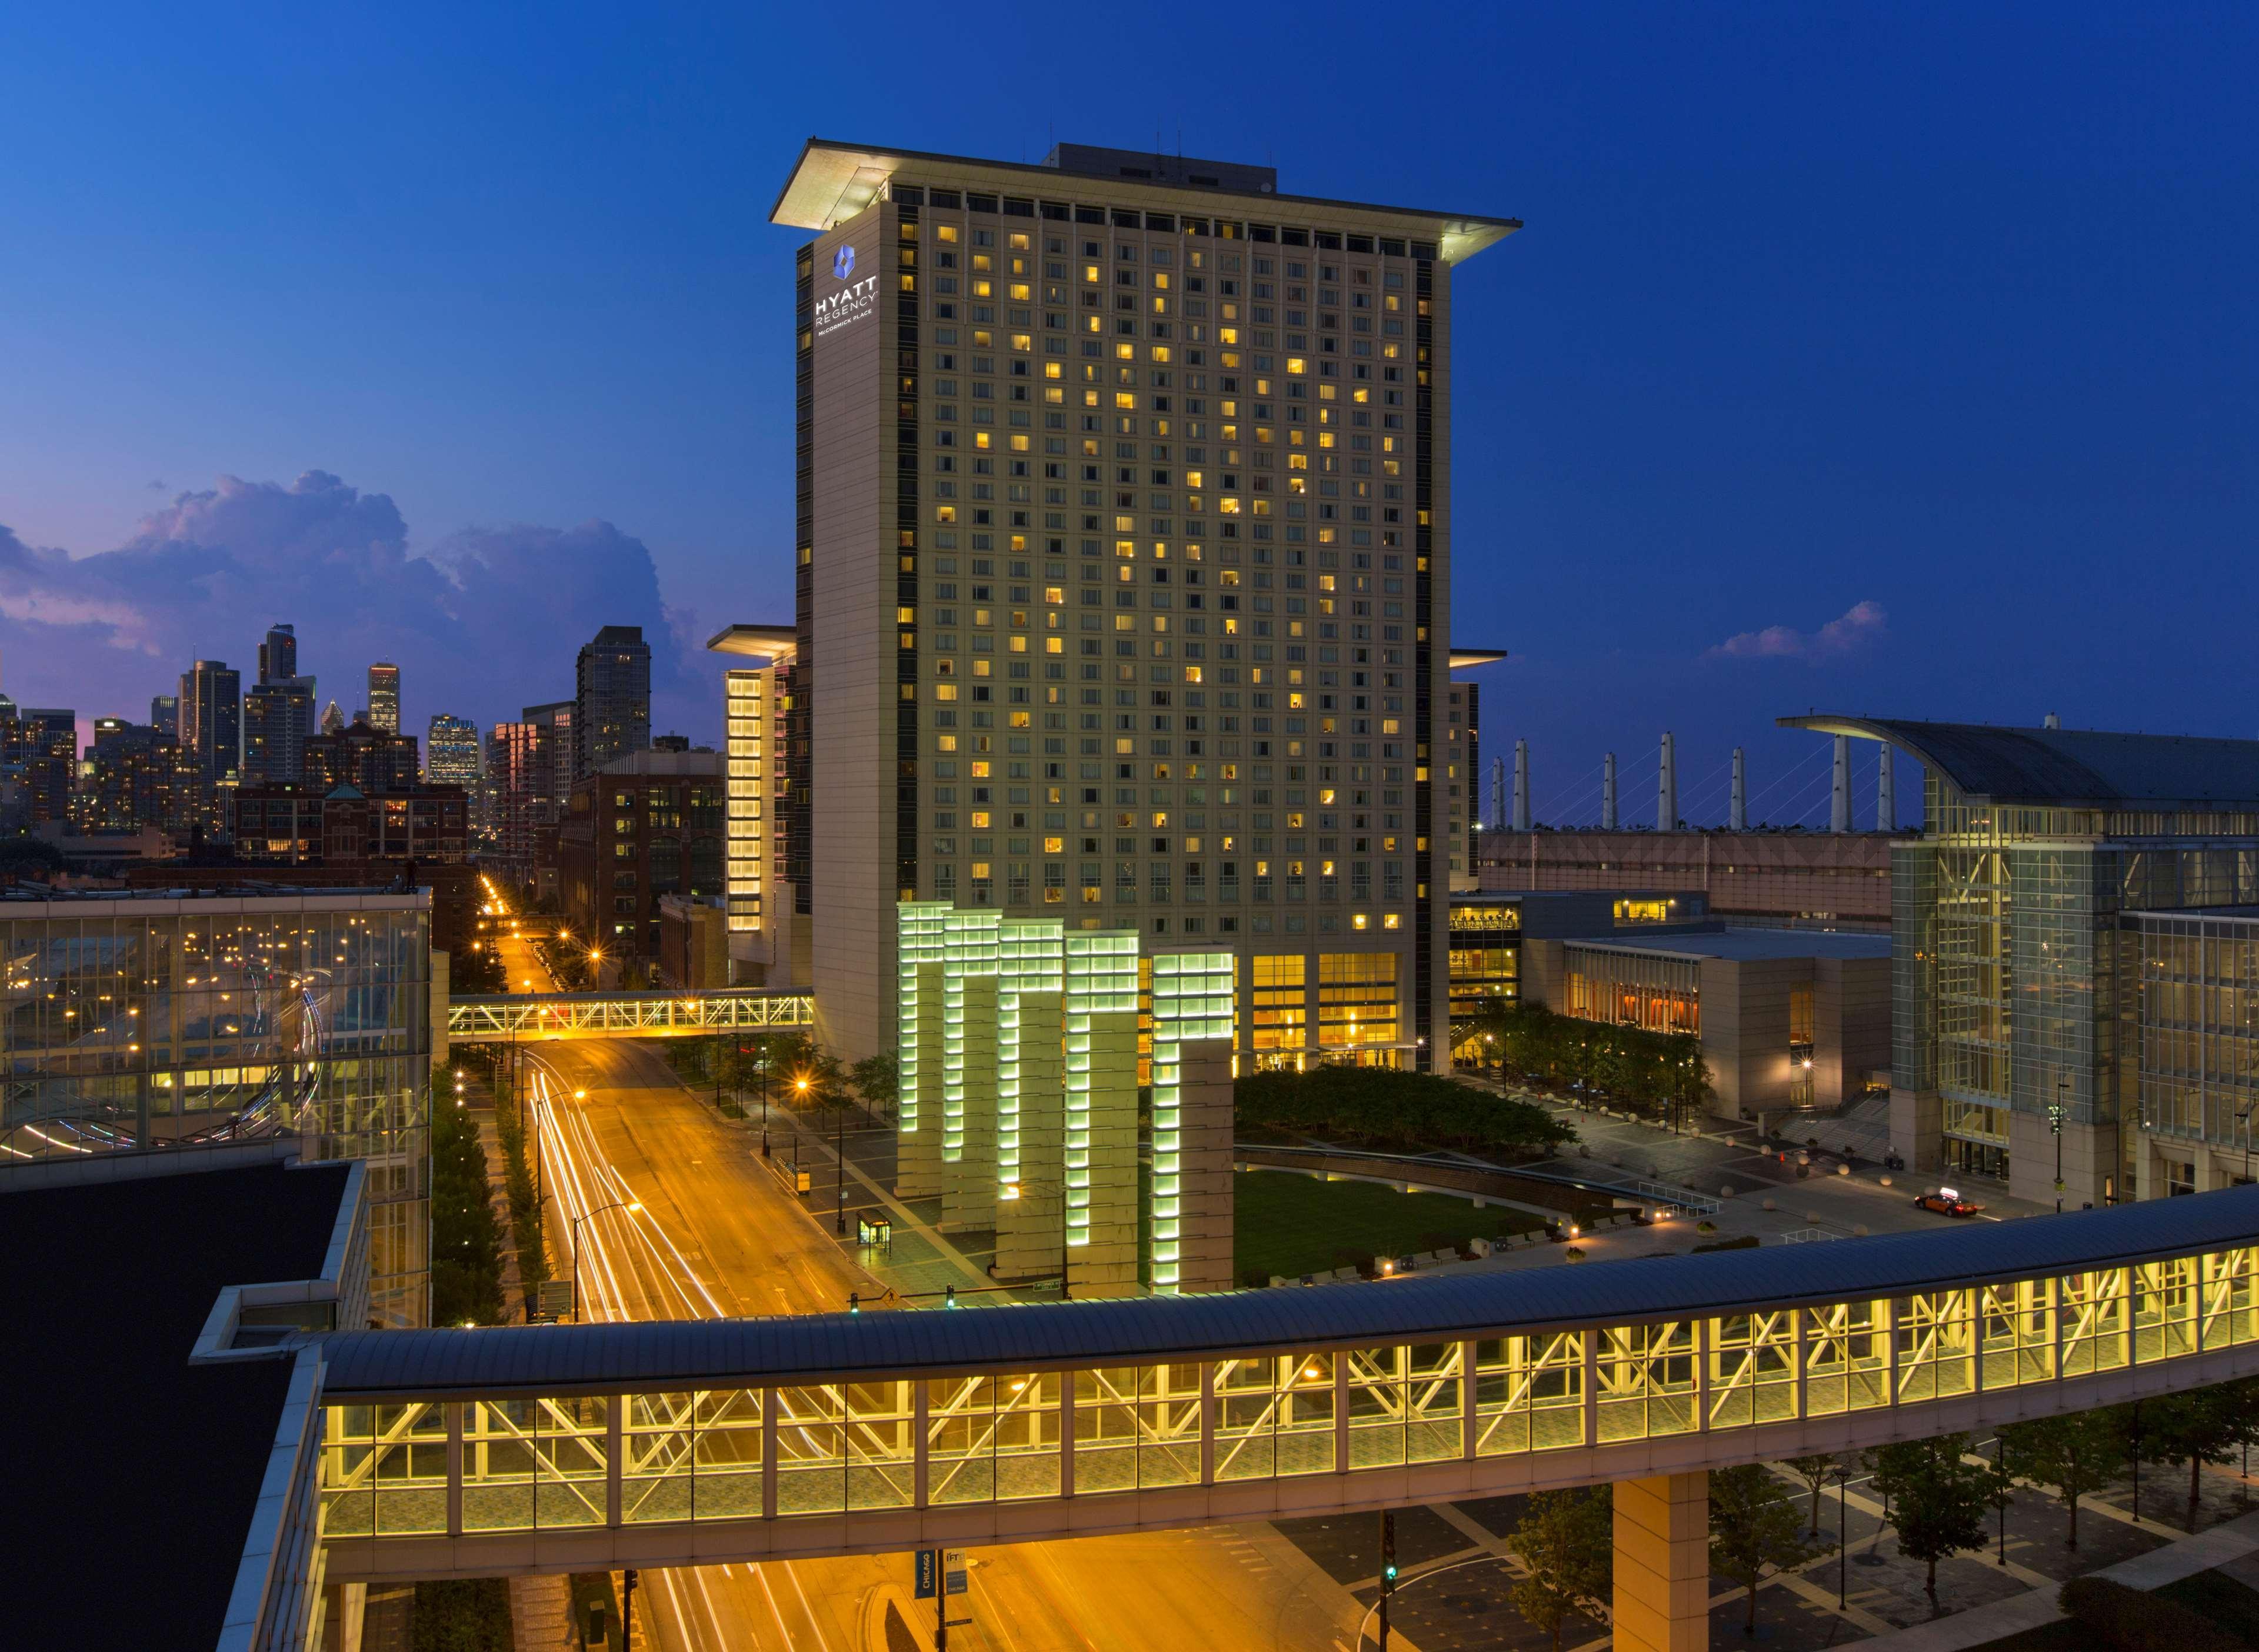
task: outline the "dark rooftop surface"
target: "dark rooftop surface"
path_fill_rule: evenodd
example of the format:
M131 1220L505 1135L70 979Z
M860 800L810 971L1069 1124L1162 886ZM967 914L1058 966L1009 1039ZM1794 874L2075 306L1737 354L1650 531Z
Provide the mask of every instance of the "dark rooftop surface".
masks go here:
M1781 726L1888 740L1938 770L1965 794L1998 802L2062 806L2151 805L2166 808L2259 807L2259 741L1812 715L1778 718Z
M278 1164L12 1193L0 1171L0 1256L8 1259L0 1300L10 1329L0 1384L9 1416L5 1547L18 1574L0 1642L25 1648L208 1647L217 1641L291 1375L289 1356L191 1367L187 1359L223 1286L317 1276L323 1266L349 1172L343 1164L295 1171Z
M1563 938L1568 944L1614 951L1634 951L1739 961L1762 961L1804 958L1887 959L1892 954L1892 937L1885 934L1806 929L1722 929L1652 934L1629 929Z
M1816 1244L1518 1271L1194 1296L777 1318L545 1327L342 1333L325 1338L325 1392L333 1401L352 1397L547 1393L794 1383L845 1375L1022 1370L1211 1358L1267 1349L1315 1349L1438 1341L1898 1294L2113 1265L2259 1239L2259 1185L2105 1209Z

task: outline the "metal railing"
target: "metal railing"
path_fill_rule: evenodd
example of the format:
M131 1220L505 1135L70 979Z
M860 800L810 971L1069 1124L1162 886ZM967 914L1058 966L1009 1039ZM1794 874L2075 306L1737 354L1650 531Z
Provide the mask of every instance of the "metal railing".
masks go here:
M810 993L759 989L733 989L697 993L657 992L503 995L452 998L448 1004L447 1030L450 1042L465 1043L499 1040L693 1036L753 1029L813 1026L813 998Z

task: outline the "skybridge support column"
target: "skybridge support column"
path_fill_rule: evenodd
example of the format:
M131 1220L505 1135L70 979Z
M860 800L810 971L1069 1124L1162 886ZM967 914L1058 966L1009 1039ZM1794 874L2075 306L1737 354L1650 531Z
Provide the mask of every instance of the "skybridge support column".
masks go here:
M1614 1635L1616 1652L1708 1652L1709 1542L1707 1472L1699 1470L1614 1483Z

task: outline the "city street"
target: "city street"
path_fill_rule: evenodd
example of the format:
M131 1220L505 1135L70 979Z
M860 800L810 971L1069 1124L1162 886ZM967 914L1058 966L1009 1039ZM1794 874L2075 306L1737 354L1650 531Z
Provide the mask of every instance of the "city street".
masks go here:
M531 1053L554 1265L569 1273L574 1219L579 1220L581 1284L590 1320L677 1318L836 1310L855 1289L874 1300L880 1289L759 1161L758 1122L730 1122L681 1086L656 1051L626 1042L590 1041L537 1045ZM1254 1526L980 1549L972 1555L971 1594L954 1607L974 1622L952 1633L952 1645L979 1652L1149 1652L1155 1645L1308 1652L1348 1644L1362 1604L1269 1526ZM751 1648L844 1652L887 1645L873 1620L894 1598L923 1646L930 1640L931 1604L911 1604L909 1555L647 1572L638 1596L638 1619L656 1630L644 1643L690 1652Z

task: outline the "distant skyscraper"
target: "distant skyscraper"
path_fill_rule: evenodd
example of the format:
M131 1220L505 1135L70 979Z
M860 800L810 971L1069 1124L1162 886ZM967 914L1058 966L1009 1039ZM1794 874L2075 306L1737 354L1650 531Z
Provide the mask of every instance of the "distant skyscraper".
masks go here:
M531 878L532 837L537 813L545 808L554 819L553 806L549 801L550 765L543 744L543 729L531 720L495 724L488 743L486 780L489 801L489 826L495 839L496 862L504 879L523 885Z
M372 726L390 734L398 734L401 730L399 691L400 672L396 664L381 661L370 666L367 674L367 719Z
M480 732L474 722L446 714L438 714L430 717L425 743L424 777L428 783L460 786L469 791L476 789L481 772Z
M347 722L334 698L323 714L320 723L320 731L324 734L331 734L343 731L348 725Z
M259 650L258 681L264 684L297 676L295 627L288 623L278 623L271 627Z
M526 747L527 781L532 798L561 809L568 804L576 773L575 701L567 701L525 707L522 709L521 723L532 728L531 744Z
M587 777L616 757L650 747L651 653L639 626L604 626L578 654L574 709L574 780Z
M178 744L180 730L178 695L157 695L152 697L150 725L159 730L168 741Z
M74 822L84 831L129 831L146 826L186 830L194 823L199 790L193 758L178 747L165 730L154 725L135 725L116 717L97 718L70 811Z
M209 786L242 767L240 673L218 660L199 660L179 680L179 742L196 757L199 777Z
M361 720L341 731L320 735L307 743L303 777L305 783L326 793L339 786L350 786L367 797L411 791L417 782L417 750L414 737L388 734Z
M33 822L67 820L77 760L75 712L68 709L25 707L19 712L22 758Z
M247 782L284 784L301 780L306 745L314 734L315 680L310 677L287 677L262 682L245 693L243 702L243 775Z

